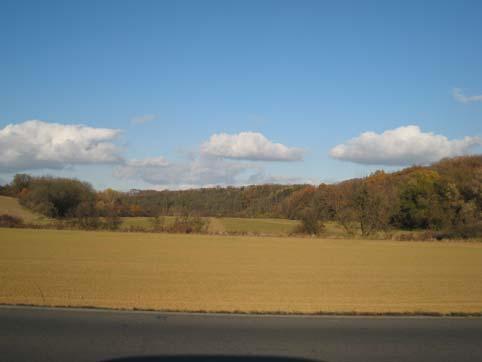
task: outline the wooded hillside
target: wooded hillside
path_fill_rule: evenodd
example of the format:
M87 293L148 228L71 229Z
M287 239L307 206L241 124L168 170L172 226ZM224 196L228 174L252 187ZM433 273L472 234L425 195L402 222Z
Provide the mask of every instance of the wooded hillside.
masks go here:
M175 191L132 190L128 192L120 192L109 189L97 192L87 183L76 180L47 177L35 177L23 174L16 175L13 181L1 189L2 194L18 197L21 204L48 217L61 218L79 218L133 216L184 215L201 216L266 217L301 219L307 232L316 233L323 228L322 221L337 221L349 232L356 227L365 235L390 228L438 230L454 236L468 237L482 234L482 155L446 159L427 167L412 167L393 173L378 171L365 178L349 180L335 184L307 185L257 185L241 187L209 188Z

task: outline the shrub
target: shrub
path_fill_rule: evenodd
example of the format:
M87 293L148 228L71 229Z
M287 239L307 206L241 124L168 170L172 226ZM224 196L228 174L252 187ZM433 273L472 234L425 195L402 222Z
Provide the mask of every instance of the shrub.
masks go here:
M0 227L10 227L8 228L22 227L23 225L23 220L19 217L7 214L4 214L0 215Z
M461 225L436 233L436 238L440 240L443 239L453 239L460 238L464 239L482 237L482 221L478 221L480 222L476 222L469 224Z
M185 216L180 216L175 218L174 223L165 228L167 232L188 233L197 233L206 232L207 228L207 221L199 217Z
M305 210L302 216L301 220L301 224L297 227L296 232L301 233L312 235L318 235L324 230L324 226L322 222L317 218L317 213L312 210Z
M77 216L78 209L81 208L81 214L85 215L89 204L93 204L95 197L95 192L90 184L73 179L46 177L35 177L28 178L18 174L15 179L18 188L28 184L28 188L23 188L18 194L20 203L25 206L48 217L59 218L68 218Z
M151 218L150 219L150 223L152 227L152 230L156 232L160 232L165 230L165 221L164 217L161 217L157 215Z
M112 214L105 217L104 225L105 229L113 231L119 229L122 223L122 220L118 215Z
M101 228L102 227L102 223L99 217L93 216L86 216L88 217L84 217L78 218L72 221L72 225L81 229L88 230L96 230Z
M130 225L128 228L124 229L123 230L123 231L132 232L146 232L148 231L145 227L136 225Z

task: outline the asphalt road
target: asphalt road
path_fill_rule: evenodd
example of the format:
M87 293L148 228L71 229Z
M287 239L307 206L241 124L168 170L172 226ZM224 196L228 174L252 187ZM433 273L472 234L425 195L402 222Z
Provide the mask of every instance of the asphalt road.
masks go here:
M97 310L0 307L0 361L64 361L159 362L172 361L176 362L235 361L261 362L342 361L346 362L409 361L437 362L446 361L482 361L482 318L461 318L339 317L267 316L252 316L196 314L172 314L149 312L124 312Z

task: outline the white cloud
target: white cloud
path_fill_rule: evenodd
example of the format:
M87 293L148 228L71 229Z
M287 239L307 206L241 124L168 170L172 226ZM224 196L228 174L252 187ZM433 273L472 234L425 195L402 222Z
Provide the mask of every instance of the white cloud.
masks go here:
M189 159L179 162L168 162L164 157L158 157L127 161L115 169L114 173L115 177L141 180L153 186L157 189L170 188L185 188L236 185L246 185L256 183L302 183L299 178L283 178L267 175L262 165L256 162L247 161L292 161L301 159L303 150L295 148L291 148L271 142L259 133L243 132L236 135L220 134L215 134L206 142L202 144L199 151L191 154Z
M386 131L380 134L373 132L364 132L359 136L350 140L343 144L338 145L330 150L331 157L342 160L363 164L403 166L417 164L426 164L437 161L446 157L452 157L468 153L473 147L482 144L482 139L478 137L468 137L458 140L449 140L446 136L421 131L420 127L411 125Z
M116 163L122 162L118 147L113 143L120 133L119 129L95 128L82 125L67 125L55 123L50 123L37 120L30 120L17 124L9 124L0 130L0 170L11 171L46 168L51 169L59 169L68 166L83 164Z
M131 119L131 123L136 124L142 124L153 121L154 120L158 118L158 116L154 114L145 114L147 115L142 115L134 117Z
M462 89L458 88L454 88L452 92L454 99L462 103L481 102L482 102L482 95L478 95L468 96L463 93Z
M161 167L168 166L169 162L163 157L162 156L158 156L158 157L147 158L138 160L134 159L126 161L125 165L128 167Z
M249 177L247 184L251 185L254 184L281 184L285 185L304 184L310 184L314 185L320 183L315 181L300 177L296 177L273 175L269 175L262 171L256 173Z
M155 189L182 189L203 187L226 186L235 186L272 183L283 184L292 184L313 183L301 178L293 177L273 176L266 173L264 169L259 163L240 161L231 161L220 158L206 157L202 155L197 155L191 159L181 162L168 162L162 157L158 158L166 162L157 164L149 161L151 159L142 160L128 161L124 164L117 167L114 171L114 176L125 179L140 180L151 185Z
M252 163L240 162L230 162L223 159L197 156L192 159L181 162L168 162L162 157L151 159L128 161L114 170L114 176L121 178L141 180L158 188L180 188L210 186L218 185L222 186L244 184L251 174L258 172L260 168ZM152 160L163 160L166 162L152 162Z
M275 182L294 183L299 179L291 178L280 178L265 174L263 164L247 160L280 161L294 161L302 158L302 150L271 142L260 133L246 132L235 135L215 134L189 157L183 161L170 162L162 156L139 159L125 160L115 142L121 131L116 129L98 128L81 125L68 125L31 120L17 124L9 124L0 130L0 172L14 172L22 170L49 169L60 169L71 166L90 164L112 164L117 166L114 170L114 176L125 179L140 180L157 188L178 188L237 185Z
M231 159L258 161L295 161L302 160L303 156L303 149L288 147L279 143L273 143L260 133L252 132L242 132L238 134L230 134L222 133L212 135L209 140L201 145L201 153L205 155Z

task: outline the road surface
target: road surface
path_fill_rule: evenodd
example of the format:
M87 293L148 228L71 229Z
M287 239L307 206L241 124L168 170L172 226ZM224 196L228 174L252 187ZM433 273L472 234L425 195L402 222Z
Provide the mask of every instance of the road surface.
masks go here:
M17 307L0 307L0 358L1 362L20 361L51 361L168 362L203 362L211 360L215 362L239 361L258 362L303 362L314 361L337 362L417 361L430 362L455 361L482 361L482 318L376 317L325 317L224 315L202 314L176 314L149 312L130 312L82 309L60 309Z

